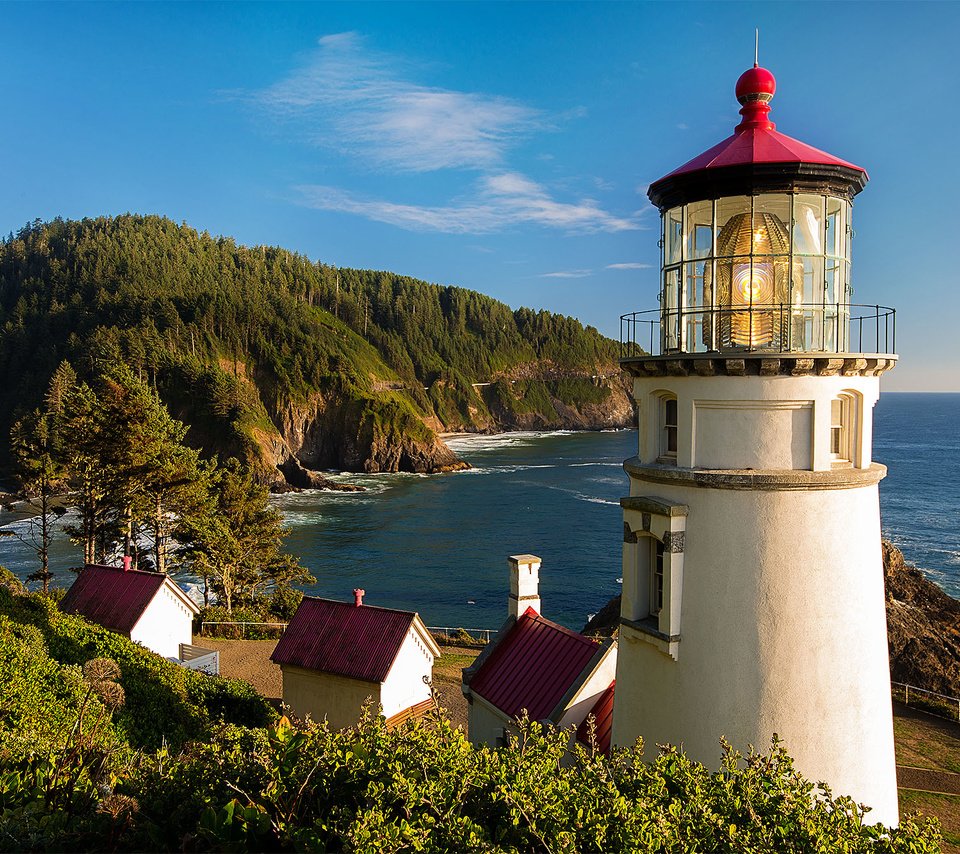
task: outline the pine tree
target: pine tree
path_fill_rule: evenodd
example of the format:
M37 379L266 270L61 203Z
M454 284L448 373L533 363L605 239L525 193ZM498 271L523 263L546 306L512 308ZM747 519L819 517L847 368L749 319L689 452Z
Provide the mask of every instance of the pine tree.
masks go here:
M279 585L314 582L314 578L293 556L282 551L282 544L286 534L279 511L270 506L268 489L256 481L252 471L243 467L236 459L231 458L212 474L212 487L217 513L187 521L189 547L195 572L211 582L213 588L229 612L238 604L254 602Z

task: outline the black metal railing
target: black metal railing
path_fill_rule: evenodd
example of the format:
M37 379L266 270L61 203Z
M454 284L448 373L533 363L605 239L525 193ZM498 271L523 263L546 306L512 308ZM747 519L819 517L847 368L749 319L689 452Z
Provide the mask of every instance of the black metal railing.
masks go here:
M711 353L864 353L890 355L896 354L896 313L894 309L880 305L819 304L768 304L739 307L655 309L622 315L620 319L620 358L629 359L652 355Z

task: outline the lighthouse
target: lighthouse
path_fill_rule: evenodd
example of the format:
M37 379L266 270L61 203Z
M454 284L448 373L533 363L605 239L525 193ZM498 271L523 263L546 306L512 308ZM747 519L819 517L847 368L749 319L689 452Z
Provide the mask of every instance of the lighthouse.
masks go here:
M631 494L623 500L623 588L612 739L618 745L672 743L711 767L719 765L721 736L738 748L766 749L776 733L803 775L871 807L870 820L896 824L898 815L882 564L878 484L887 470L872 457L872 416L882 374L896 365L894 310L852 304L851 215L854 198L867 184L866 170L778 132L768 113L777 84L771 72L755 65L735 83L742 118L733 135L649 186L649 198L662 214L660 307L621 317L621 365L632 377L639 425L637 454L625 462Z

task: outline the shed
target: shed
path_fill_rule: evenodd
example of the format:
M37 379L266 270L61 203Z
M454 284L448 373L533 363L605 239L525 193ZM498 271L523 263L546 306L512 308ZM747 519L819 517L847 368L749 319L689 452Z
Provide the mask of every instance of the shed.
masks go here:
M410 717L428 708L430 703L433 661L441 654L438 646L416 613L362 604L363 590L356 590L354 603L305 596L270 657L282 669L283 701L298 716L327 721L335 729L357 724L364 703L369 699L379 706L389 723Z
M167 574L100 565L88 564L81 572L60 603L60 609L65 613L77 615L123 635L166 658L181 659L181 645L191 646L193 617L201 610Z
M595 717L594 737L599 749L608 749L617 652L616 640L586 637L544 617L539 611L540 599L538 590L540 559L533 555L510 556L511 591L508 601L508 619L496 637L471 667L464 670L462 690L469 704L469 737L472 743L493 746L503 744L516 720L525 713L532 720L547 722L563 728L577 727L580 740L589 741L589 728L585 723L590 713ZM518 615L522 603L530 604Z

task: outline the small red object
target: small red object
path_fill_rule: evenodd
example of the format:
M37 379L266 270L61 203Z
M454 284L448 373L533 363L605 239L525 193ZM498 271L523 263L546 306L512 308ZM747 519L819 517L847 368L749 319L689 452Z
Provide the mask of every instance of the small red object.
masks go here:
M361 588L355 588L353 591L355 599L354 603L356 607L360 607L362 604L362 599L365 594L365 590Z

